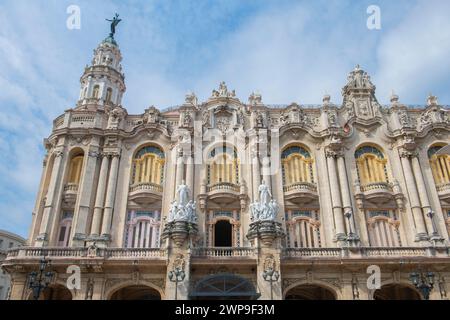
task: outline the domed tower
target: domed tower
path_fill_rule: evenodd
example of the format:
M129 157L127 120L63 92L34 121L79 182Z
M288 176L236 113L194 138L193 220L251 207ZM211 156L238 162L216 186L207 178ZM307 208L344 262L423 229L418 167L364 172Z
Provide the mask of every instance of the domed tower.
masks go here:
M77 105L77 109L86 109L95 110L99 108L103 108L107 110L121 104L121 100L126 88L124 81L125 77L123 73L121 64L122 56L118 45L114 38L115 28L120 21L117 14L111 21L111 32L107 38L103 40L95 50L92 61L90 66L86 66L84 73L80 79L81 87L79 99Z

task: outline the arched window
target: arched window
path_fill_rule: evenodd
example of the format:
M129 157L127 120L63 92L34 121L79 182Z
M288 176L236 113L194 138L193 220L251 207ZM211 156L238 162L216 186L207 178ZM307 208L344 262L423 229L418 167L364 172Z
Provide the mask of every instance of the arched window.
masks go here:
M386 167L387 161L384 157L380 150L374 147L370 146L364 146L356 150L355 155L357 166L357 171L360 183L364 186L371 183L388 182L387 168Z
M436 154L444 145L440 145L431 147L428 151L429 162L431 167L434 179L437 187L450 183L450 155L444 154Z
M105 101L107 102L111 102L112 96L112 88L108 88L106 92L106 96Z
M226 146L225 145L214 148L209 154L207 169L207 178L208 184L212 185L220 183L226 183L239 184L240 178L240 171L239 161L237 157L237 152L235 148Z
M133 210L128 213L126 225L125 236L125 248L152 248L159 247L159 237L160 219L160 215L158 211L143 211Z
M292 146L285 149L281 154L282 164L283 184L286 186L298 183L314 183L313 167L312 166L313 160L310 154L307 150L300 146Z
M93 89L93 93L92 97L95 99L99 99L100 88L99 85L95 85Z
M402 245L399 230L399 222L396 216L394 211L388 210L369 210L367 213L368 228L370 245L374 247L399 247Z
M164 153L159 147L153 146L145 146L138 151L135 156L133 160L132 173L132 184L144 183L148 183L156 185L161 186L164 178L164 168L165 160Z
M70 184L74 184L78 185L80 181L81 177L82 168L84 156L81 154L82 155L77 155L72 158L70 162L69 170L68 183Z
M287 223L286 235L287 237L287 246L293 248L317 248L321 247L321 238L319 216L318 211L310 210L288 210L285 215Z

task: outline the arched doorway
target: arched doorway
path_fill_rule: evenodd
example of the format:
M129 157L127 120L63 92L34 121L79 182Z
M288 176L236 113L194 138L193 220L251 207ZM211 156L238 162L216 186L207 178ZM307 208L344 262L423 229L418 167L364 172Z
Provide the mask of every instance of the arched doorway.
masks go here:
M69 289L68 289L62 285L51 285L43 290L39 296L39 300L72 300L72 294ZM27 299L32 300L34 299L32 291Z
M110 300L161 300L160 293L156 290L150 287L143 285L132 285L134 286L129 286L122 288L118 290L112 294Z
M379 289L374 292L373 296L374 300L421 300L420 294L414 289L408 286L400 284L388 284L383 286Z
M232 226L230 222L226 220L221 220L216 222L214 226L214 246L217 247L231 247L232 245Z
M190 296L191 299L208 300L250 300L257 299L260 295L256 291L252 283L248 280L238 275L227 273L222 273L224 274L210 275L200 280L195 286Z
M306 284L304 285L299 285L291 289L287 292L285 296L285 300L336 300L336 296L332 291L319 285L314 285Z

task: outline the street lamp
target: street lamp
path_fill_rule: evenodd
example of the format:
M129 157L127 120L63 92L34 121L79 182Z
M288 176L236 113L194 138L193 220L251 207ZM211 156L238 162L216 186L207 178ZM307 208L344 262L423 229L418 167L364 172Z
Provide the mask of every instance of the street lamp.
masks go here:
M40 260L39 272L34 271L29 274L29 287L33 292L33 296L34 300L38 300L42 291L49 286L55 273L51 272L45 272L46 268L49 266L51 261L44 258Z
M184 280L185 276L185 272L181 269L177 267L172 271L169 271L168 275L171 282L175 282L175 300L177 300L177 294L178 282L180 282Z
M414 285L422 294L425 299L425 300L429 300L430 293L432 290L434 286L434 278L435 276L433 272L430 272L424 273L421 271L417 272L414 272L410 274L410 279L411 281Z
M264 270L262 275L265 281L266 281L270 282L270 286L271 300L273 300L273 282L279 281L278 280L280 276L279 272L276 271L272 268L270 267L265 270Z

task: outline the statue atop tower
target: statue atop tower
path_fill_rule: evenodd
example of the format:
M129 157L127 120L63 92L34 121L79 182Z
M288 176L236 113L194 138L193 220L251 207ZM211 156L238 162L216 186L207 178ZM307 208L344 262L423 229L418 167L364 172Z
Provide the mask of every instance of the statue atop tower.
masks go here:
M111 30L110 35L111 38L115 38L114 37L116 30L117 25L123 20L119 19L119 15L116 13L112 20L108 19L105 20L111 22L111 27L110 25Z
M122 97L126 89L125 82L125 78L121 67L122 56L118 45L114 38L117 25L122 21L117 13L112 19L105 19L111 23L109 36L101 42L95 50L90 66L87 66L81 79L81 84L80 97L77 106L78 108L95 110L102 109L109 111L113 110L116 106L121 106Z

